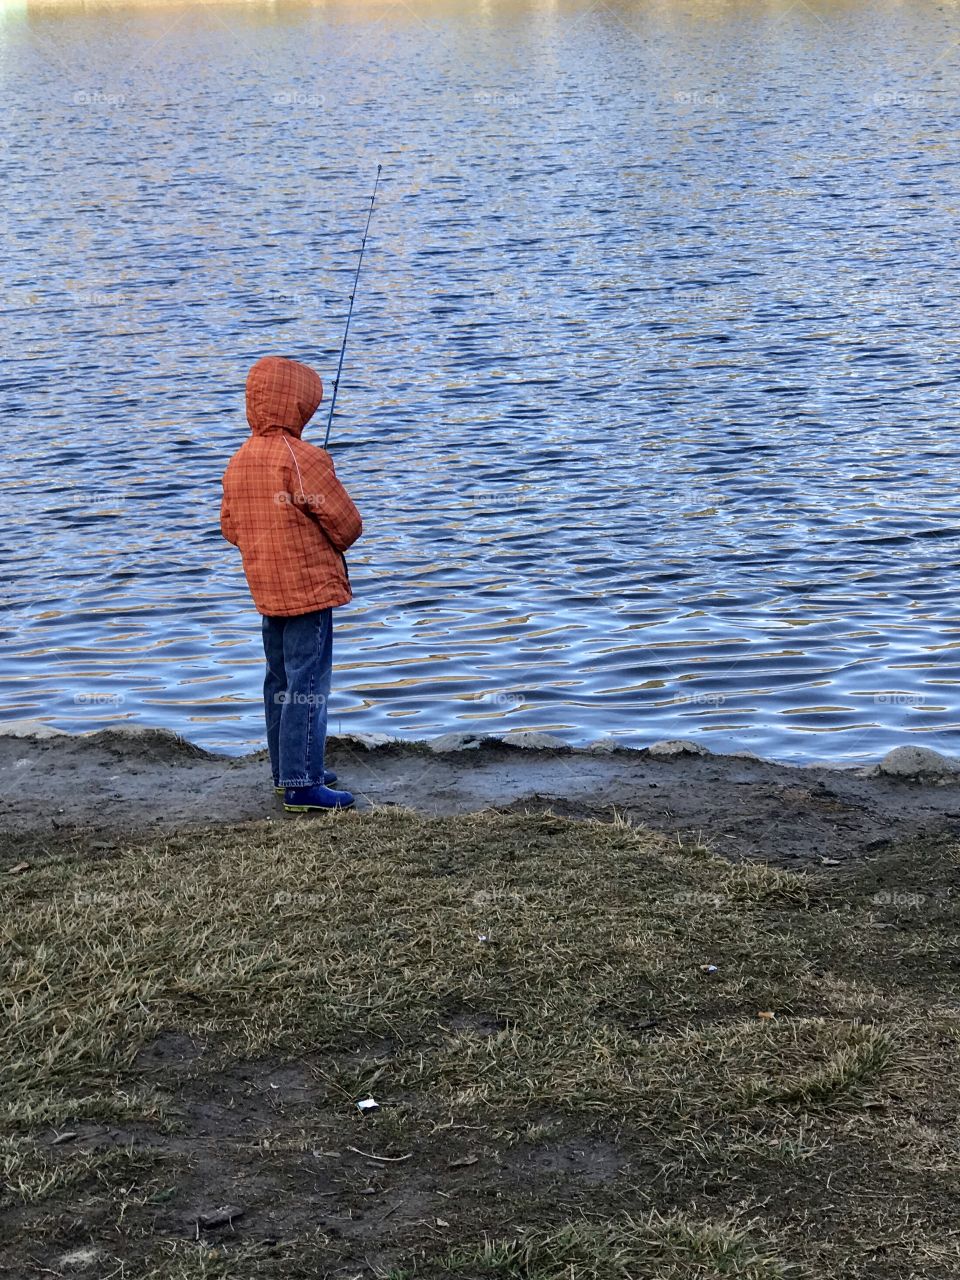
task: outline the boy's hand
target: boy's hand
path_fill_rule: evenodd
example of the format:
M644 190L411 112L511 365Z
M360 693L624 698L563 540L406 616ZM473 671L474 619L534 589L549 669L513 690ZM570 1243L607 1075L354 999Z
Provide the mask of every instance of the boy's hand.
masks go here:
M238 532L228 507L225 494L221 502L220 518L220 524L221 532L224 538L235 546L238 545Z

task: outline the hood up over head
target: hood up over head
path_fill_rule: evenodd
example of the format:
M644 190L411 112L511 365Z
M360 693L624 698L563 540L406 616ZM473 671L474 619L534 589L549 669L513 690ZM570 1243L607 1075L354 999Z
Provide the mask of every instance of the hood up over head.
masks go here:
M319 375L309 366L285 357L269 356L257 361L250 370L246 382L246 415L252 433L262 435L275 430L282 430L299 438L305 425L312 417L322 400L323 388Z

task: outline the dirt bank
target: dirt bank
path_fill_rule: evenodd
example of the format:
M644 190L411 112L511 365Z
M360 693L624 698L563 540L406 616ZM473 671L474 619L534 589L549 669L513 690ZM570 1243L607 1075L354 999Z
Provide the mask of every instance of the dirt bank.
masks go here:
M356 738L333 738L329 746L329 763L358 797L359 807L402 806L438 816L489 809L545 811L576 818L612 818L615 811L632 823L687 838L704 835L716 851L734 859L757 859L790 865L822 865L874 855L890 843L960 827L960 784L954 778L935 786L887 776L867 777L862 770L790 766L739 756L681 754L663 760L649 750L540 748L526 749L496 740L482 741L471 749L436 750L437 744L366 743ZM0 735L0 832L11 855L24 835L76 830L117 832L269 818L287 820L273 793L265 752L237 758L209 754L162 730L108 730L88 735Z

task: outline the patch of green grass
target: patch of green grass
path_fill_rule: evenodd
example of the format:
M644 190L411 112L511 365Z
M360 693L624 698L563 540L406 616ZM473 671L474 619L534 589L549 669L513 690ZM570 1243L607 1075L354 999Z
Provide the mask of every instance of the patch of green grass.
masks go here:
M255 1277L259 1280L284 1280L293 1275L299 1277L309 1274L319 1278L324 1275L324 1258L321 1251L309 1248L304 1256L295 1257L290 1247L268 1248L258 1244L217 1246L204 1243L179 1241L156 1251L137 1273L137 1280L237 1280L241 1277Z
M658 1053L640 1047L616 1010L666 1008L671 1024L682 1026L689 1011L730 995L768 1002L767 989L804 964L794 946L734 914L734 904L784 899L784 874L686 858L654 833L553 819L480 817L451 823L383 813L375 819L346 816L334 825L260 826L128 847L121 858L84 864L60 862L24 875L13 887L2 1007L10 1033L0 1051L10 1088L0 1105L8 1123L33 1124L88 1112L84 1089L109 1085L113 1101L138 1049L166 1026L218 1044L224 1054L291 1053L389 1036L419 1047L450 1014L466 1009L503 1018L510 1028L496 1038L443 1037L429 1058L417 1057L419 1082L486 1105L602 1105L611 1088L639 1106L652 1089L650 1071L637 1071L639 1057L654 1061ZM700 965L723 954L724 969L708 987ZM391 1070L411 1078L401 1052ZM767 972L758 986L753 971L761 955ZM362 1086L359 1079L341 1085L346 1093ZM147 1097L130 1102L150 1113ZM739 1026L732 1036L750 1048Z
M639 1219L624 1218L601 1224L584 1221L565 1224L557 1230L530 1230L516 1238L489 1240L477 1248L455 1250L445 1256L397 1274L391 1280L402 1280L406 1277L481 1275L506 1280L635 1280L641 1277L655 1277L659 1280L692 1280L695 1276L736 1277L740 1280L785 1280L802 1275L800 1270L751 1242L748 1232L733 1224L696 1221L681 1215L663 1216L654 1212Z

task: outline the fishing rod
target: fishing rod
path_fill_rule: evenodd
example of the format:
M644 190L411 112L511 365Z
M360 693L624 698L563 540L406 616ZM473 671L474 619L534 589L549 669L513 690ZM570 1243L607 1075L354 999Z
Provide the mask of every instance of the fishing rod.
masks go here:
M375 183L371 199L357 265L353 288L350 298L348 314L340 352L338 366L332 393L324 443L324 450L328 444L338 387L343 364L345 349L354 303L363 255L375 201L382 165L378 163Z

